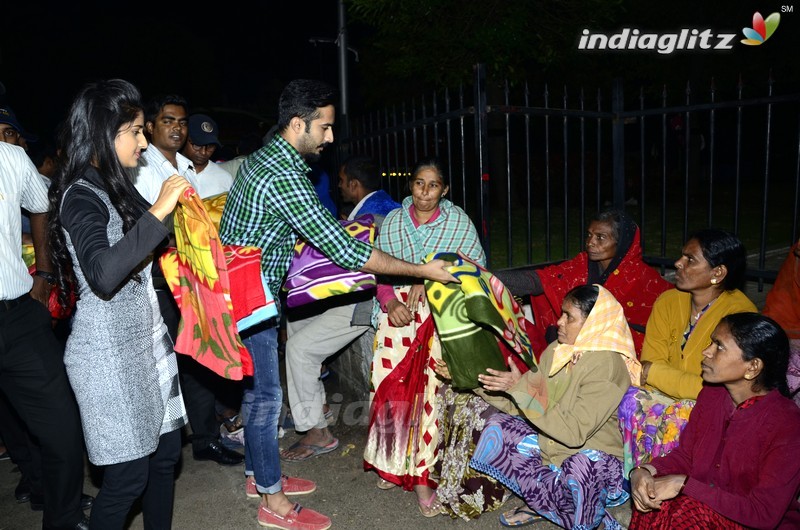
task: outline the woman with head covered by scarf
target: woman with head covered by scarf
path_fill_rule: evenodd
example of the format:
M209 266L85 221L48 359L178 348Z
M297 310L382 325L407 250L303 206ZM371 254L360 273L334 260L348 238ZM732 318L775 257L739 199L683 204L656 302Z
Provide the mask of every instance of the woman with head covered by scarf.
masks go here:
M632 382L638 381L641 369L622 307L608 290L598 285L576 287L565 295L558 324L558 337L542 354L538 370L522 374L512 365L509 372L487 369L487 374L478 376L485 390L509 393L525 419L500 412L488 421L470 463L472 467L498 480L524 499L527 506L502 514L501 523L507 526L530 524L543 517L565 528L597 528L602 522L607 529L621 527L605 508L627 502L628 495L623 488L622 463L622 441L617 424L617 408L622 397Z

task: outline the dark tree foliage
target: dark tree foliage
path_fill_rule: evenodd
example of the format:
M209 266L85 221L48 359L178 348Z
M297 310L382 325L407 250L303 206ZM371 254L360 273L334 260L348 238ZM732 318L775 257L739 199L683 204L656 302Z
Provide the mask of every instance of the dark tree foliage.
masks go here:
M350 42L360 50L362 59L357 68L368 106L396 102L437 89L471 83L474 63L486 63L491 82L499 84L507 78L512 85L526 80L535 84L547 82L574 87L599 87L620 76L630 88L644 87L647 97L659 98L664 85L679 94L690 83L695 91L709 91L713 77L716 90L735 93L740 81L745 88L757 86L756 92L763 95L771 77L779 93L798 92L799 71L793 63L799 33L794 12L782 16L781 25L769 42L755 48L740 45L741 29L749 24L756 9L765 16L782 8L780 2L767 2L763 5L744 0L674 0L666 4L637 0L349 0L345 1L353 34ZM733 51L718 52L694 50L664 54L636 51L581 51L576 48L583 29L611 34L627 26L650 32L675 32L683 28L705 28L737 34Z

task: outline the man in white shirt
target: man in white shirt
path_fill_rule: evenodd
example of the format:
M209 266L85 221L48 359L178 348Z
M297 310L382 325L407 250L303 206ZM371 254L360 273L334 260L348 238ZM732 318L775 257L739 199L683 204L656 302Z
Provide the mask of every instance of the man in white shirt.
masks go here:
M0 388L31 434L39 440L41 447L44 502L43 528L66 528L89 529L80 505L83 482L83 449L78 412L63 363L63 351L51 328L51 317L46 309L52 277L47 251L46 234L48 202L47 189L34 165L21 147L0 142ZM32 234L37 261L37 276L31 277L21 257L21 207L31 212Z
M183 175L198 191L197 176L191 161L179 152L187 140L189 119L187 101L178 95L156 96L145 107L145 127L149 140L149 146L143 153L132 180L137 190L151 205L156 201L163 181L175 174ZM178 355L180 380L192 434L193 457L197 460L212 460L221 465L236 465L244 462L244 456L223 446L219 439L219 425L216 419L216 397L213 391L217 376L186 355ZM162 314L171 338L175 343L180 319L179 310L160 269L156 267L153 274L153 281ZM172 215L164 221L172 223Z
M152 204L157 200L163 182L175 173L184 176L195 188L197 184L195 171L190 160L178 153L187 139L188 125L188 104L184 98L176 95L157 96L148 103L145 112L145 128L150 142L148 147L142 154L138 168L134 169L133 181L136 188L145 200Z
M201 199L228 192L233 183L233 176L210 159L220 145L217 124L211 117L203 114L194 114L189 117L188 126L188 138L180 152L192 162L197 178L197 185L196 190Z

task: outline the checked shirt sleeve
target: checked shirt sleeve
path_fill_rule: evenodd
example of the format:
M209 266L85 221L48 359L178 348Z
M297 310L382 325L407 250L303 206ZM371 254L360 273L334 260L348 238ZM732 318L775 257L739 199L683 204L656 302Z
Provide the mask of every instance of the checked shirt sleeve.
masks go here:
M274 206L278 215L291 225L296 232L320 250L333 262L340 267L351 270L357 270L364 266L372 253L372 246L349 235L322 204L310 182L303 178L297 178L290 174L283 174L276 177L271 184L274 188L274 196L280 198Z

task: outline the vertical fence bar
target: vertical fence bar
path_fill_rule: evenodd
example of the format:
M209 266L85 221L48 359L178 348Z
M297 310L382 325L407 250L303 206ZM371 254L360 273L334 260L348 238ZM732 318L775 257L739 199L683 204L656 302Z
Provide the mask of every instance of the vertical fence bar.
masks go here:
M507 267L512 267L513 240L512 235L512 192L511 169L511 152L510 121L510 113L505 111L505 127L506 157L506 196L507 210L506 215L507 243ZM510 106L509 86L507 78L504 85L504 97L506 109Z
M409 149L408 126L406 107L404 102L402 105L402 109L401 114L403 119L404 127L402 133L403 148L402 151L402 160L403 174L409 165ZM397 194L398 201L402 201L404 194ZM400 159L400 153L398 153L398 162Z
M643 250L645 247L645 229L644 231L645 207L646 175L647 168L646 163L647 156L646 149L645 117L643 112L639 117L640 155L640 194L639 198L640 210L640 218L639 223L642 228L640 231L640 244ZM644 88L640 87L639 99L640 105L640 111L644 111L645 105Z
M742 128L743 108L740 104L737 108L736 146L736 159L735 182L735 193L733 215L734 215L733 224L735 234L739 234L739 212L741 196L741 164L742 142ZM743 90L743 81L740 74L738 84L738 99L741 103Z
M568 119L565 111L562 121L563 163L563 253L563 257L567 258L569 254L569 203L568 199L569 195L568 164ZM568 97L566 84L564 85L563 104L563 108L566 112L568 108Z
M530 126L530 114L526 113L524 118L525 134L526 168L526 194L527 198L526 211L526 220L527 262L532 264L533 258L532 250L533 244L533 225L532 216L533 212L532 207L533 200L532 191L532 158ZM529 88L527 80L524 86L524 103L526 108L530 107Z
M440 158L439 143L439 123L438 119L435 119L433 127L434 154L434 156L438 159ZM437 98L436 91L433 92L432 113L433 118L437 118L438 114L437 107ZM448 170L449 172L449 165Z
M707 223L708 226L713 226L714 184L714 163L716 130L715 125L715 109L713 105L710 111L709 128L709 146L708 144L709 160L708 191L709 195L709 203ZM711 85L711 100L712 106L715 102L715 96L716 94L714 78L712 76Z
M431 156L429 147L428 128L427 124L425 121L427 117L427 111L426 98L423 96L421 99L421 110L423 123L422 126L422 132L421 155L422 157L426 157ZM415 164L416 163L419 159L415 160Z
M467 194L466 190L467 174L466 151L465 116L462 114L459 119L460 137L461 170L462 198L465 210L467 210ZM459 109L465 109L463 84L459 84Z
M486 68L484 64L477 64L474 70L475 80L474 85L475 127L475 144L480 183L479 190L480 222L481 241L487 256L487 262L491 263L491 256L489 232L491 219L490 204L490 199L488 147L488 124L486 82Z
M613 171L612 202L615 208L620 209L624 208L625 197L624 136L624 121L620 114L624 111L624 92L622 80L619 78L614 78L612 85L612 112L614 116L612 120L612 137Z
M413 159L412 164L416 164L420 157L418 150L418 132L416 124L417 119L417 115L415 103L414 98L412 98L411 103L411 119L414 124L412 127L412 137Z
M551 261L551 207L550 186L551 182L550 175L550 146L549 123L549 113L546 113L544 118L545 136L545 228L546 232L545 245L545 261ZM549 99L548 84L544 85L544 105L545 109L549 109Z
M764 172L763 195L761 229L760 233L761 237L758 265L760 271L765 270L765 261L767 234L767 209L769 192L771 144L772 124L772 102L766 104L766 128L765 149ZM772 97L774 81L771 70L770 71L768 81L768 97ZM759 274L758 283L759 293L763 288L763 277Z
M585 122L585 117L581 114L580 121L580 203L579 226L580 230L579 234L586 235L586 217L585 213L586 209L586 163L585 165L586 151ZM585 110L585 98L584 87L580 88L580 108L582 112Z
M397 172L399 171L400 161L400 136L397 132L397 107L392 104L392 126L394 130L392 137L394 140L394 169L392 170L395 180L396 197L398 201L403 201L403 188L402 179L397 179ZM400 116L404 124L405 122L405 113L401 108ZM387 113L386 118L386 128L389 129L389 117ZM405 128L403 131L403 143L405 143Z
M662 122L661 126L662 130L662 171L661 194L661 242L660 253L661 257L666 257L666 244L667 236L666 232L667 200L666 202L667 184L667 112L662 112ZM662 109L667 108L667 88L665 83L662 89ZM665 269L662 267L662 275Z
M691 115L689 110L686 109L683 127L684 149L684 208L683 231L683 242L688 236L689 195L690 175L690 145L691 137L690 133L691 123ZM690 83L687 82L685 94L686 96L686 106L690 105L691 91Z
M600 212L601 204L601 181L602 167L601 163L602 155L602 118L598 117L597 120L597 132L596 167L596 185L595 210ZM597 89L597 109L598 113L602 111L602 94L600 88Z
M447 152L447 167L449 168L450 176L450 183L451 189L455 190L454 180L452 142L452 132L451 119L448 117L446 121L445 133L447 138L446 144ZM449 90L445 89L444 99L445 103L445 112L449 115L451 108ZM466 205L462 202L461 207L466 211ZM453 193L453 202L455 202L455 193Z

